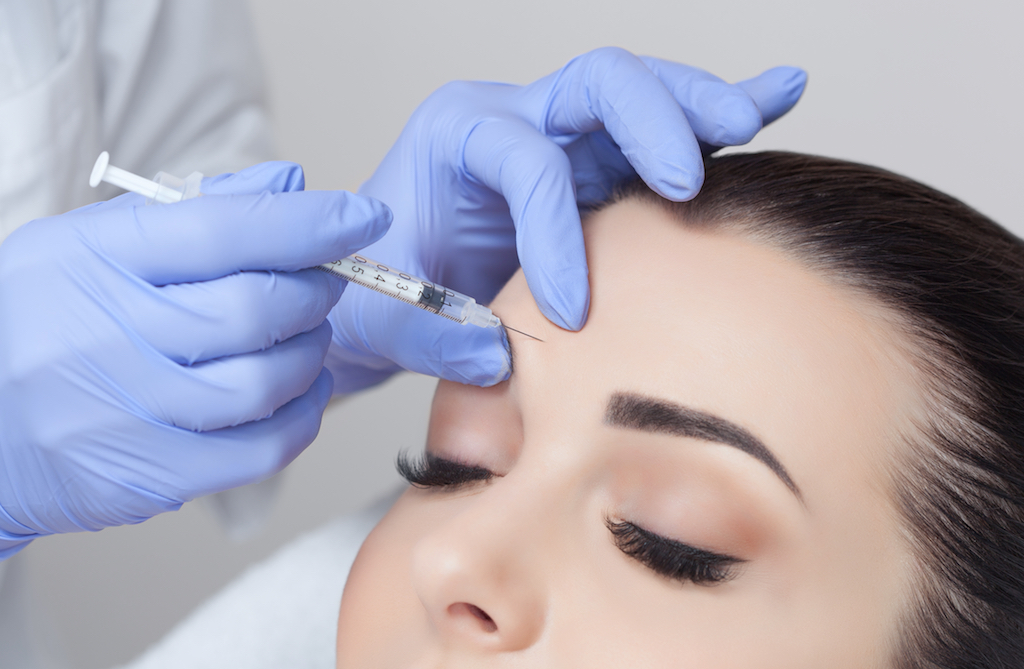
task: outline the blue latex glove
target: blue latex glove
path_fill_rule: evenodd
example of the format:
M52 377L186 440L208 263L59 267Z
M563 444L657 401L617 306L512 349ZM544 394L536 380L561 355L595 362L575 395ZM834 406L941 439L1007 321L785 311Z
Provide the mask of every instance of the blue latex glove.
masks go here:
M745 144L764 126L787 112L800 97L807 79L803 70L781 66L733 86L699 69L652 58L638 58L621 49L605 48L578 57L557 72L527 86L457 81L438 90L416 110L394 147L360 192L388 203L396 218L390 233L364 252L369 257L475 297L480 303L488 303L520 264L540 309L555 325L576 331L584 325L589 305L588 273L578 208L604 200L618 182L637 174L668 200L689 200L703 183L703 154L722 146ZM328 359L338 393L356 390L374 374L381 381L400 367L461 382L487 386L507 378L509 369L502 332L458 325L357 288L346 293L330 316L335 338Z
M309 267L347 255L378 239L388 228L391 213L376 200L343 192L302 192L301 170L292 164L271 163L203 182L204 197L172 205L144 205L142 198L132 194L24 225L0 245L0 557L7 557L35 536L140 522L198 496L267 478L296 457L315 438L333 381L322 365L332 334L325 318L340 296L345 282Z

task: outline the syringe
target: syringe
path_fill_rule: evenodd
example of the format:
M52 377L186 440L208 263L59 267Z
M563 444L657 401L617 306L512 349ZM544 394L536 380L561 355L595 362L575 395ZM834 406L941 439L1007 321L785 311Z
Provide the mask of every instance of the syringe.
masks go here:
M473 298L434 283L394 269L356 253L345 258L317 266L320 270L461 324L469 324L484 328L495 328L503 325L498 317L486 307L477 303ZM203 175L195 171L184 180L160 171L152 181L109 164L109 154L105 151L99 155L92 171L89 183L94 188L102 181L145 196L148 203L153 202L168 204L200 196L199 187ZM505 325L504 327L537 340L542 340Z

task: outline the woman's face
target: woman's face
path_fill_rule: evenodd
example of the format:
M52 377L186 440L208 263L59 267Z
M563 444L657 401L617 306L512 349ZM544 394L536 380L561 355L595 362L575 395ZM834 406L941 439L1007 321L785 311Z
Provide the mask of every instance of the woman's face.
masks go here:
M341 605L337 665L346 669L455 669L460 667L806 669L883 667L904 603L910 569L887 488L887 467L920 399L895 334L877 308L770 249L723 232L694 232L654 206L625 201L593 215L586 228L593 300L588 323L578 334L560 330L539 314L520 272L491 305L503 321L543 339L542 343L510 332L515 369L510 381L486 390L441 381L434 400L427 452L444 460L413 473L422 481L463 484L409 489L366 541L352 570Z

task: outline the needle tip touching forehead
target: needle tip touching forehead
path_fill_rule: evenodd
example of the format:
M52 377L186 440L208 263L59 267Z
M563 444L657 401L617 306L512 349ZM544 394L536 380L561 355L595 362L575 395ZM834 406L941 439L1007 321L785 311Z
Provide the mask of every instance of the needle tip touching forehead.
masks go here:
M511 327L506 324L504 326L506 330L511 330L525 336L535 340L543 343L543 340L539 338Z
M543 343L545 340L530 334L527 334L521 330L517 330L506 325L505 328L506 330L510 330L513 332L517 332L525 337L529 337L530 339L534 339Z

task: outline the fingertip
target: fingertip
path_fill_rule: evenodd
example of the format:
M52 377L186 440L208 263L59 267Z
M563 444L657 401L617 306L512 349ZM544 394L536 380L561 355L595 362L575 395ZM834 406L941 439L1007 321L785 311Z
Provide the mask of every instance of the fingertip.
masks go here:
M301 191L305 190L304 170L299 164L287 162L280 162L281 170L279 174L281 181L281 192L287 192Z
M706 118L711 121L711 126L697 136L712 146L736 146L745 144L752 140L763 127L761 111L753 98L741 89L730 86L728 90L710 105L712 109Z
M316 439L320 430L323 414L330 400L333 387L333 378L330 372L324 368L307 391L276 410L270 418L229 429L239 430L247 428L255 432L263 432L262 439L254 440L251 455L255 476L249 476L253 480L261 480L279 472L290 463Z
M452 328L443 335L442 344L443 353L441 363L440 376L445 379L469 385L489 387L508 379L511 373L511 358L507 335L503 327L489 328L480 328L472 326L459 326L458 329Z
M333 336L333 328L329 320L325 318L326 319L308 333L316 344L322 348L324 358L326 358L327 352L330 346Z
M390 322L389 328L397 326L407 334L400 339L393 341L384 355L404 369L468 385L488 387L508 378L511 370L511 359L504 327L483 328L467 324L455 324L417 310L408 310L408 313L394 312L397 319Z
M537 220L564 221L563 225L542 227L525 224L522 218L517 227L517 249L525 279L536 304L545 317L560 328L576 332L583 327L589 307L589 275L585 243L578 211L573 208L572 212L565 211L562 216L548 215Z
M394 219L394 215L390 207L381 201L371 197L370 200L374 217L380 230L380 236L383 236L390 228Z
M315 284L327 295L326 299L321 303L316 303L317 308L322 304L327 307L327 312L323 317L329 321L329 314L341 299L348 284L346 280L330 272L324 271L317 267L299 270L299 273L307 273ZM311 317L320 315L320 311L314 311L307 306L307 312Z
M788 94L794 102L801 96L806 86L808 79L808 73L802 68L791 66L777 66L766 71L762 76L768 78L775 80L778 88Z
M493 367L494 373L481 379L476 385L486 388L505 381L511 376L512 368L511 349L508 340L507 332L503 326L496 328L488 328L489 331L493 331L497 335L496 348L493 352Z
M799 100L805 90L808 78L807 72L801 68L789 66L779 66L770 69L753 78L737 83L756 103L760 110L764 126L786 114Z
M590 297L588 271L585 265L581 268L570 267L552 271L549 267L543 286L535 290L531 286L531 291L542 314L555 325L565 330L578 331L585 325L589 311Z
M325 275L332 285L331 302L331 310L339 303L348 285L348 281L327 272L323 272L318 269L312 270Z
M555 86L557 102L550 104L546 120L548 130L577 133L595 131L603 127L636 172L651 188L668 199L679 201L693 198L703 182L703 160L698 140L687 114L674 94L675 83L662 80L663 63L654 59L636 56L621 48L601 48L572 61L563 71L567 76Z
M363 248L381 239L389 230L393 221L393 214L390 208L382 202L374 198L345 191L337 192L341 197L339 209L337 213L337 220L344 233L344 237L349 249L345 255ZM352 229L353 225L361 223L361 230L356 234Z
M334 380L333 373L325 366L321 374L323 378L324 389L326 392L326 397L324 407L325 409L334 393ZM320 377L318 377L319 382Z
M310 388L310 399L321 414L326 408L333 394L334 386L334 378L332 373L325 366Z
M567 310L561 311L545 303L538 302L538 306L544 316L551 322L562 329L575 332L579 331L585 324L589 309L589 299L586 304L582 309L574 311Z
M659 166L657 170L651 169L636 169L647 185L664 198L674 201L687 201L693 199L703 186L704 178L704 166L701 152L698 145L694 150L692 155L688 152L678 157L681 162L672 164L666 163Z
M275 411L269 420L281 419L285 425L290 423L295 431L290 434L288 440L283 444L288 455L275 470L282 468L315 439L318 433L322 416L330 400L333 388L333 377L327 369L323 368L308 389L301 395L293 399Z

